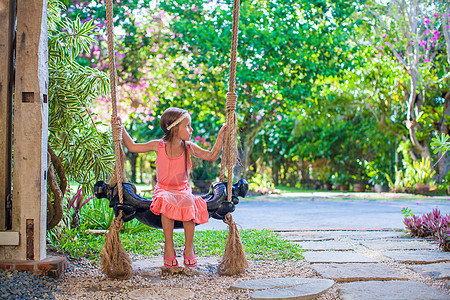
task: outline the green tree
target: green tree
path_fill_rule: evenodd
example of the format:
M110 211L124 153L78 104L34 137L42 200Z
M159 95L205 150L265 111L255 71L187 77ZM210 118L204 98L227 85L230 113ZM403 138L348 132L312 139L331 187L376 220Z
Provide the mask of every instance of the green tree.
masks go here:
M350 64L346 56L351 46L346 41L351 33L350 29L353 25L351 16L358 4L350 6L344 1L266 1L254 0L242 2L241 7L240 30L238 49L237 84L237 92L239 96L237 110L239 122L240 156L243 167L242 173L245 177L249 157L252 153L256 136L277 115L297 114L305 107L316 105L317 99L313 97L318 88L315 82L319 75L326 76L334 76ZM189 53L189 68L183 70L181 80L194 84L195 90L191 86L184 94L203 111L210 111L216 114L224 114L225 98L227 84L231 30L231 2L220 2L216 4L207 4L200 0L192 1L179 0L160 4L161 8L168 12L172 18L173 30L178 46L174 51L183 51Z
M89 51L90 44L94 41L92 37L95 26L90 22L82 23L79 18L71 19L61 17L61 11L65 6L58 0L52 0L48 2L49 64L49 155L50 159L48 177L49 184L48 203L48 229L52 228L58 224L61 219L63 201L67 188L68 181L74 181L81 185L84 195L91 193L93 184L99 178L106 178L112 170L114 158L110 144L111 138L109 133L97 130L99 123L94 121L95 117L91 110L91 103L94 98L107 93L108 89L108 78L106 74L91 67L83 66L76 62L76 58L84 51Z
M425 106L429 105L428 101L433 101L437 96L442 97L442 95L436 95L436 90L444 94L448 93L449 63L450 40L449 33L450 24L449 20L450 10L447 1L431 1L417 0L403 1L396 0L383 3L375 3L366 6L368 9L367 22L372 25L365 38L381 52L393 58L400 67L404 70L408 80L408 84L405 88L406 108L406 126L411 143L419 155L425 158L430 156L428 129L423 127L424 123L420 119ZM438 130L448 130L448 124L444 128L434 128ZM442 116L442 122L446 118ZM444 114L448 114L447 110Z

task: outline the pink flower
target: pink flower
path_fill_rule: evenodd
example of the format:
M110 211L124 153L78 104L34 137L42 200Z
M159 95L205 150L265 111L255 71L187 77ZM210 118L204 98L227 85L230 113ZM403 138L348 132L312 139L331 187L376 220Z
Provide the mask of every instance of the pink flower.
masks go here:
M397 38L392 39L395 41L397 41Z
M385 48L382 46L378 48L382 49L380 50L383 50Z
M402 56L402 52L401 53L400 51L399 56Z
M387 36L387 34L385 34L384 33L383 38L386 38Z
M277 115L277 120L280 121L282 120L282 116L281 115Z
M434 18L438 18L438 16L436 12L433 16Z
M424 59L424 63L427 63L432 61L429 59Z

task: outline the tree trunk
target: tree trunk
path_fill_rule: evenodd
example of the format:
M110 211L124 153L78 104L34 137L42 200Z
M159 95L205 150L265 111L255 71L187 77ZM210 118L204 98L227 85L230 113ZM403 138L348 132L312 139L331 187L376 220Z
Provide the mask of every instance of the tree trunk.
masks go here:
M137 159L138 155L137 153L129 152L128 151L127 156L130 161L131 169L131 177L130 179L132 183L136 183L136 173Z
M272 160L272 178L274 182L274 183L277 187L279 184L279 176L280 164L278 160Z
M54 201L52 202L48 194L47 197L48 214L47 219L47 229L51 229L55 227L61 220L63 215L63 204L62 204L67 186L67 179L65 174L65 170L59 158L50 146L48 146L49 160L47 176L48 184L49 182L50 189L54 196ZM59 185L56 175L57 173L59 180ZM54 173L56 168L56 174Z
M420 154L422 158L430 158L431 156L429 149L427 145L422 145L417 138L416 132L418 124L417 125L416 119L415 108L417 107L419 112L421 110L420 103L421 101L417 99L418 95L416 91L417 85L417 81L418 77L417 70L413 69L416 67L411 68L410 87L410 93L408 101L407 116L407 127L409 131L411 141L413 146Z
M140 156L140 182L143 183L144 183L144 175L143 177L144 169L144 160L143 156Z
M443 113L440 123L440 132L448 135L449 133L449 128L450 127L445 124L446 120L445 116L450 116L450 92L447 92L445 96L445 100L444 104ZM450 168L450 155L446 154L439 162L438 164L439 176L439 181L441 182L444 178L448 172ZM439 150L438 157L440 157L443 155L443 152ZM445 148L444 151L445 153Z

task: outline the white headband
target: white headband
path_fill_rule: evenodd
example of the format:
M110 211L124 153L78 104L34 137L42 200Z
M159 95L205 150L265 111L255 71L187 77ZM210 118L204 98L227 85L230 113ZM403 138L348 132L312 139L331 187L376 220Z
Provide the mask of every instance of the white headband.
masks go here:
M175 121L169 126L167 128L168 132L170 130L177 125L183 120L190 115L188 114L190 113L185 113Z

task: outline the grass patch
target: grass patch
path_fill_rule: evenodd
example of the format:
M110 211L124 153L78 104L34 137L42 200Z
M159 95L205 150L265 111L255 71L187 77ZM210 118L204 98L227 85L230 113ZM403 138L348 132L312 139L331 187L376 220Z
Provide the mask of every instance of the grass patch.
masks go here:
M241 238L247 258L251 260L298 260L303 259L302 253L305 251L298 245L282 239L278 234L268 230L240 230ZM59 235L48 233L48 243L58 252L67 254L70 258L75 259L82 257L95 261L99 261L101 257L101 250L105 241L105 236L94 236L84 231L69 230L63 234ZM164 238L162 230L151 228L136 232L130 231L121 233L120 237L125 249L129 252L149 256L158 256L162 255L164 242ZM224 230L216 231L209 230L207 231L196 231L194 237L194 243L196 252L198 256L222 256L224 251L228 232ZM184 248L184 233L174 233L174 237L175 249L181 252Z

